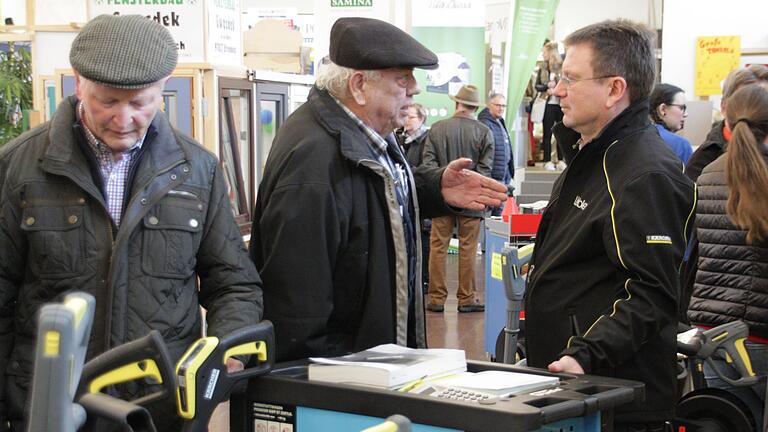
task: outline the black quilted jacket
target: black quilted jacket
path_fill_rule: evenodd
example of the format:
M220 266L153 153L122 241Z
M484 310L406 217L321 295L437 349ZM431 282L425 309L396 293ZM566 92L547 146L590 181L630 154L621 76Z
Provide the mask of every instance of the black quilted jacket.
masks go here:
M0 155L0 228L0 420L7 401L8 415L14 417L24 394L8 394L7 383L12 379L21 390L27 389L32 371L36 326L36 311L43 302L59 301L68 292L76 290L94 294L97 304L88 357L145 335L152 329L160 330L175 361L201 333L200 305L207 309L208 334L222 335L260 320L262 313L261 281L247 253L230 208L225 183L215 157L188 138L173 130L164 115L158 113L149 129L126 196L126 206L119 231L107 212L103 195L94 180L92 168L82 150L86 144L75 114L77 100L73 97L61 102L53 119L7 145Z
M721 156L706 167L698 179L699 195L696 220L699 245L698 265L687 317L693 324L713 326L741 319L749 325L751 334L768 338L768 244L746 245L746 232L733 225L725 213L728 191L725 179L725 156Z

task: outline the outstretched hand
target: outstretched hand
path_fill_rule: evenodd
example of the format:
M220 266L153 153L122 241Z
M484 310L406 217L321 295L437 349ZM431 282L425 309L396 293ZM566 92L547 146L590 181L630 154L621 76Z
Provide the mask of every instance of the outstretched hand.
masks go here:
M441 181L441 189L443 198L448 205L471 210L481 211L488 207L499 207L506 198L507 187L503 184L469 169L472 163L472 159L462 158L450 162L443 173Z

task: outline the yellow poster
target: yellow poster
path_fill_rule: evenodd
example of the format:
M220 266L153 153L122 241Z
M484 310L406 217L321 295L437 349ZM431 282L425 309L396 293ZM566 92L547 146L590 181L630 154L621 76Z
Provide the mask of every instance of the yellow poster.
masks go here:
M492 253L491 268L491 276L495 279L499 280L503 280L502 271L502 262L503 256L499 253Z
M703 36L697 38L696 54L695 87L695 95L702 96L718 95L722 93L721 83L731 71L739 66L740 50L740 36Z

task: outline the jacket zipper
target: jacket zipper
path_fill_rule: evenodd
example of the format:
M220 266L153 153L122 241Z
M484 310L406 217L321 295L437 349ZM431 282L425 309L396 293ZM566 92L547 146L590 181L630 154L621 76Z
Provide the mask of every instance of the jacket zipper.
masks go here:
M536 278L534 278L534 272L536 269L536 249L534 246L534 256L532 257L532 261L534 264L529 271L529 281L534 282ZM562 186L564 186L567 178L568 172L565 172L565 176L562 181L560 190L561 194L551 202L547 206L548 209L556 203L557 203L562 193ZM572 168L579 156L581 149L575 155L569 166L572 170ZM534 284L530 284L526 285L531 288L526 290L526 296L530 296L533 292ZM536 240L539 241L538 237ZM538 274L538 272L535 273Z
M114 268L115 254L117 250L117 242L113 236L112 239L112 250L110 256L110 261L107 282L107 300L108 304L106 320L106 327L107 331L106 336L106 346L105 350L110 348L110 336L113 317L112 310L114 306L114 284L112 283ZM185 160L180 160L161 171L156 172L152 178L137 190L142 190L159 176L170 171L178 165L185 163ZM132 196L125 208L128 208L135 197ZM121 342L124 342L125 335L121 334ZM110 234L112 234L112 225L110 222ZM154 204L148 202L148 206ZM128 221L123 221L124 223Z

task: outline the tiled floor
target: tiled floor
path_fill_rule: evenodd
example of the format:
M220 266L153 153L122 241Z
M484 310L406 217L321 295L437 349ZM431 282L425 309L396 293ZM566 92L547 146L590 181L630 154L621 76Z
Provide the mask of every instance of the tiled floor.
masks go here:
M483 347L484 313L458 313L456 296L458 260L458 255L448 255L447 264L447 279L449 295L443 313L427 312L427 324L428 346L433 349L442 347L464 349L468 359L481 360L487 360ZM209 428L210 432L229 432L229 407L226 403L219 406L213 416ZM478 256L476 263L476 278L477 296L482 302L484 298L484 256Z

